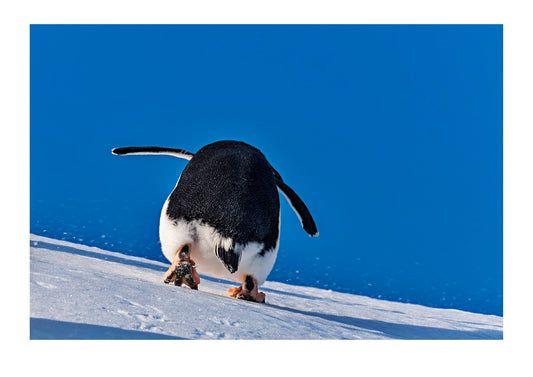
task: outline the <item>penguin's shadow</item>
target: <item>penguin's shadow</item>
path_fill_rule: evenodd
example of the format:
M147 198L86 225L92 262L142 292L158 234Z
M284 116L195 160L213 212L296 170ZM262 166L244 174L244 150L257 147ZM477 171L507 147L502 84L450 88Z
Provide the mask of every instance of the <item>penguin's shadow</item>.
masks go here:
M482 340L495 339L503 339L503 335L501 331L489 329L458 330L408 324L388 322L378 320L357 318L357 316L353 316L338 315L297 309L273 304L267 304L271 307L289 312L323 319L341 324L347 330L363 329L372 333L381 334L393 339L416 340L453 340L476 339Z
M112 255L101 253L94 251L82 250L74 247L63 245L59 245L42 241L35 241L33 240L29 242L32 247L49 249L50 250L62 252L109 261L137 267L151 269L164 272L169 268L167 267L156 264L157 262L152 263L150 262L137 261Z

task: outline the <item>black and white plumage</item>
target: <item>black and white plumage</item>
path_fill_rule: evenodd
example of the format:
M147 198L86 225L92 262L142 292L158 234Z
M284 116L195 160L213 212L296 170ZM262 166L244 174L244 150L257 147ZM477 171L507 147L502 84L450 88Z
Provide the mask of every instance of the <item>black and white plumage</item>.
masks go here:
M190 160L184 169L174 189L164 204L160 219L160 239L163 253L168 260L172 262L177 251L185 244L191 245L190 255L196 262L199 271L213 276L242 282L249 275L253 276L259 285L264 283L275 262L279 245L280 219L280 207L278 189L284 194L297 214L305 231L312 236L317 236L318 232L313 219L304 203L284 181L259 150L243 142L231 141L219 141L203 147L195 154L179 149L155 147L130 147L113 149L113 153L118 155L141 154L166 154Z

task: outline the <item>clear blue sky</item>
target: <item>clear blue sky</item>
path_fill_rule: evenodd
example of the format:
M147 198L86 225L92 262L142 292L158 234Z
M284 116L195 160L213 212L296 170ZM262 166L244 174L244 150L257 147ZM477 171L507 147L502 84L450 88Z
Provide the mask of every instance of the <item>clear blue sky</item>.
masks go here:
M183 148L194 152L208 143L225 139L241 140L260 148L288 184L304 199L315 219L321 236L312 239L301 229L297 218L282 198L281 247L270 280L313 286L395 300L502 315L503 183L503 38L501 25L298 25L213 25L167 26L32 25L30 45L30 154L31 232L164 261L158 242L158 224L161 207L187 162L170 157L112 156L110 150L119 146L154 145Z

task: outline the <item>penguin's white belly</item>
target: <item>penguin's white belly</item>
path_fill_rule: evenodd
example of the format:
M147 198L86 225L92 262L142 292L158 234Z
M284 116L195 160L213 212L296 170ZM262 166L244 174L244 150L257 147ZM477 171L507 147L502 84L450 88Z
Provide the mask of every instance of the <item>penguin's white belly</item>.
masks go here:
M168 218L167 213L168 201L166 201L161 212L160 223L160 238L163 255L172 263L176 253L184 244L189 244L191 257L195 262L199 273L206 274L219 278L232 280L241 283L247 275L252 275L260 285L264 283L274 265L277 255L279 244L279 235L275 247L271 250L266 250L263 255L259 255L263 248L263 244L256 242L250 242L245 245L235 243L234 248L235 252L241 255L237 272L230 273L215 253L216 245L232 245L232 240L221 236L213 227L195 220L190 222L182 220L172 220Z

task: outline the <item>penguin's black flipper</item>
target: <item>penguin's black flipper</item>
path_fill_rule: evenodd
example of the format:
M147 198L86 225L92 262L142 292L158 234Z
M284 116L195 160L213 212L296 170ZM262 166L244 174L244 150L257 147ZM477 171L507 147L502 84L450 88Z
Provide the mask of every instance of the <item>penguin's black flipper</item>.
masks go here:
M233 247L228 250L221 246L217 246L215 250L216 255L222 262L226 268L231 274L237 271L240 260L240 254L236 253Z
M145 147L130 147L114 148L112 151L113 154L118 155L168 155L189 160L195 155L188 151L181 149L161 147L151 146Z
M315 223L308 209L304 203L300 198L288 185L284 183L280 175L273 168L277 186L285 196L289 202L292 207L295 211L299 218L303 228L310 236L314 237L318 237L318 231Z

